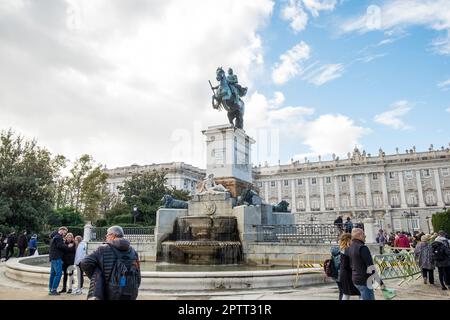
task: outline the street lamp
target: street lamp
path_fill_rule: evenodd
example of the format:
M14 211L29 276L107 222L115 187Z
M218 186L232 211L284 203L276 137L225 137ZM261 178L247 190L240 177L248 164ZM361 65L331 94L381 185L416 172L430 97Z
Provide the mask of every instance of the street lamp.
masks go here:
M431 234L431 231L429 221L430 217L428 215L426 218L427 222L428 232L428 234Z
M139 213L138 214L138 209L137 205L134 205L133 208L133 214L134 220L134 224L136 224L136 220L137 216Z
M409 213L408 211L403 211L403 216L406 217L407 221L408 232L411 234L411 231L409 223L409 222L410 217L411 219L416 216L417 211L415 212L414 213L410 207ZM412 226L412 222L411 220L411 224Z

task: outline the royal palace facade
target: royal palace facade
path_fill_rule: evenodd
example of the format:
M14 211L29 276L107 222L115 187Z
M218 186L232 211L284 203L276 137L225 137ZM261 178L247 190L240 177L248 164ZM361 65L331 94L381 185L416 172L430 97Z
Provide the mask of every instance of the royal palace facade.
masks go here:
M432 214L443 210L446 206L450 206L450 149L435 150L431 146L427 152L416 152L415 148L402 153L387 155L380 149L378 155L374 156L356 149L344 159L333 156L333 160L312 162L293 161L289 164L273 166L259 166L253 168L253 179L261 197L268 203L274 204L286 200L298 223L333 223L337 216L351 217L353 221L361 221L365 218L374 218L378 226L389 231L432 231L431 218ZM205 170L180 162L164 164L156 164L144 166L132 166L107 170L111 191L116 192L117 186L134 173L152 170L166 170L169 185L192 192L195 190L196 184L204 178Z

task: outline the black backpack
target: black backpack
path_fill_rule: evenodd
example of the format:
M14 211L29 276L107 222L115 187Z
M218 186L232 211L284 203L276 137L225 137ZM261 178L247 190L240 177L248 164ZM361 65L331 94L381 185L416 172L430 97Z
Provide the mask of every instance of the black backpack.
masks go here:
M326 259L324 262L323 266L325 273L328 277L335 278L337 278L337 270L334 264L334 261L332 256L330 259Z
M436 241L432 243L432 254L434 258L435 261L444 261L447 259L447 255L446 254L444 244L438 241Z
M108 300L135 300L138 295L138 291L140 283L140 277L139 264L136 252L131 248L126 252L121 252L111 246L110 247L116 256L116 261L112 269L111 274L106 289L106 296Z

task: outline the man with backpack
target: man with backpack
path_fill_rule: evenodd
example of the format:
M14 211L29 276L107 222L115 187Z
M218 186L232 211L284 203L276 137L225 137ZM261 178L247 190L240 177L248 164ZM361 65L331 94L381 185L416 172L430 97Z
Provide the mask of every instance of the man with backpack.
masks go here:
M445 284L450 287L450 248L449 243L446 237L446 233L442 230L438 232L438 235L435 240L431 245L432 249L432 257L435 262L438 269L440 283L443 291L448 289Z
M107 300L136 300L141 279L139 260L137 252L130 246L130 242L124 238L124 234L123 229L119 226L112 226L107 230L106 243L98 248L92 253L86 256L81 262L81 268L91 280L91 282L88 294L88 299Z

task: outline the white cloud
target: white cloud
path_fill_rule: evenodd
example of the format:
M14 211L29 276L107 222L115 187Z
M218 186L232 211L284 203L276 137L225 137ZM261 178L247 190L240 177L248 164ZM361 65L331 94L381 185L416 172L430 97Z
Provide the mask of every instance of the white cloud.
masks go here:
M262 94L256 92L251 97L248 104L248 111L255 115L247 123L252 136L255 135L261 137L272 136L279 140L274 143L275 147L281 144L285 144L287 148L282 148L296 152L302 144L308 148L305 153L295 155L294 158L302 160L306 156L315 156L319 155L326 156L334 153L337 155L342 156L353 149L355 145L361 146L360 139L365 135L371 132L370 128L366 128L356 125L353 120L344 115L340 115L326 114L314 117L315 112L314 108L299 106L286 106L277 108L270 103L275 99L268 99ZM272 163L276 163L280 158L279 154L270 154L267 158L271 159ZM258 147L267 150L267 146L262 146L268 139L258 139ZM259 133L266 128L265 135L257 134ZM258 157L258 160L267 160L265 158ZM273 134L275 129L278 134Z
M412 109L411 105L408 101L402 100L391 105L391 110L375 115L374 120L376 122L384 125L389 126L395 129L410 129L411 127L405 124L401 117L405 116Z
M285 83L292 78L302 73L302 67L300 63L301 61L309 59L310 55L310 47L303 41L302 41L296 45L280 56L280 62L276 63L273 68L272 73L272 78L275 83L280 85Z
M311 150L306 154L300 154L293 157L302 161L305 156L312 155L316 156L319 155L323 156L330 155L334 153L339 156L344 156L356 146L361 147L360 139L365 135L371 132L370 128L366 128L356 125L353 120L343 115L326 114L306 124L304 128L304 138L303 143L307 145Z
M446 90L450 89L450 79L448 79L444 81L438 83L437 86L441 89L446 91Z
M279 106L283 104L285 100L285 97L283 93L279 91L275 91L277 92L274 92L274 98L268 102L271 104L275 106Z
M356 31L363 33L375 30L386 30L406 27L409 26L420 25L438 31L445 31L447 36L435 39L431 44L434 51L440 54L450 55L450 1L446 0L411 0L407 1L401 0L396 0L392 1L386 1L382 7L374 6L369 6L365 15L360 16L349 20L343 23L340 27L342 32L349 32Z
M319 11L321 11L325 10L330 11L334 10L335 7L337 2L336 0L303 0L303 2L305 6L311 13L314 17L320 16L319 15Z
M85 1L71 0L66 2L4 1L0 2L0 129L13 128L37 138L42 145L73 159L84 153L90 153L97 160L111 167L133 163L145 164L154 162L183 161L203 167L205 158L194 151L183 156L173 157L172 149L181 141L174 141L177 136L174 132L184 132L190 135L184 144L204 144L200 131L209 125L227 122L226 115L211 109L211 91L206 80L211 79L215 85L215 71L218 66L233 67L242 85L252 88L252 82L259 76L264 63L261 37L257 32L269 21L273 8L273 2L268 0L182 1L161 0L151 1L136 0L132 1L111 0Z
M361 61L365 63L368 63L376 59L386 56L386 54L370 54L372 55L367 55L361 58L356 59L356 61Z
M301 0L289 0L289 3L282 8L281 15L282 19L290 21L290 27L294 32L298 32L304 30L307 24L308 20L308 16L305 11Z
M292 30L296 33L305 29L308 22L308 16L305 10L306 9L310 12L313 17L319 17L319 11L325 11L323 10L331 11L335 8L337 1L335 0L289 0L287 4L282 7L281 12L281 16L283 20L290 21L290 26Z
M326 64L316 69L305 75L304 79L313 84L317 86L320 86L328 82L341 76L345 69L343 64Z

